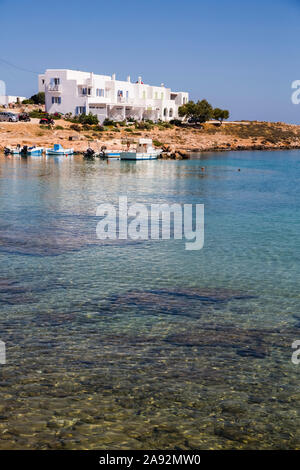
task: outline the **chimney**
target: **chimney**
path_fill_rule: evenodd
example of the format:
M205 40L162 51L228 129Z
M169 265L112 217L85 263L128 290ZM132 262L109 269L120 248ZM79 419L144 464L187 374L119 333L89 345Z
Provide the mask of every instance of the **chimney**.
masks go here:
M138 83L141 84L142 82L142 78L140 75L138 78Z
M131 78L129 74L127 77L127 82L130 82Z
M164 83L161 83L161 87L164 87Z
M112 80L116 80L116 74L114 74L116 73L112 74Z

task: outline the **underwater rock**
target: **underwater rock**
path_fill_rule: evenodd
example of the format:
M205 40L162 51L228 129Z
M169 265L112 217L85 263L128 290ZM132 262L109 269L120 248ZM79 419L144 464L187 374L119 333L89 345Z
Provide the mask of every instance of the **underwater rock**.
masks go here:
M173 288L164 288L160 289L154 289L143 291L131 290L123 294L113 295L107 299L108 308L113 310L121 308L140 308L139 313L143 312L148 313L166 315L178 315L192 317L196 317L205 311L205 309L210 307L219 308L216 306L221 305L233 300L243 300L255 298L254 296L247 294L231 290L217 289Z

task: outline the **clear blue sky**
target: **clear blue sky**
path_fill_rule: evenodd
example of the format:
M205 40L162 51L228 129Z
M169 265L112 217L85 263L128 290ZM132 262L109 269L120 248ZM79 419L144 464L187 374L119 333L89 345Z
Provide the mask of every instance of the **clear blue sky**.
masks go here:
M0 0L0 58L10 62L22 68L41 73L47 68L72 68L106 74L116 73L118 78L125 79L128 74L134 79L141 74L145 83L156 84L163 82L174 90L189 91L192 100L206 98L215 106L230 109L232 119L256 119L300 123L300 105L291 104L291 82L300 78L300 1L294 0L213 0L180 0L115 0L110 2L99 0L80 1L74 0ZM29 96L37 91L37 78L35 74L16 69L0 61L0 79L5 80L8 94Z

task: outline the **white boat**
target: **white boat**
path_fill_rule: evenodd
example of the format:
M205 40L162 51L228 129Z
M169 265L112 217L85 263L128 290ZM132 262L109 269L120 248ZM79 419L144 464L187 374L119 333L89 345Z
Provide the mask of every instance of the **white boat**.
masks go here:
M140 138L135 151L131 151L130 152L128 147L128 151L120 153L120 159L123 160L150 160L157 159L160 154L161 154L162 150L163 149L158 149L154 148L152 143L152 139L151 139L142 138L141 140Z
M43 147L31 146L32 147L25 146L21 149L21 153L23 154L35 156L39 156L43 154L44 148Z
M70 155L74 153L74 149L73 148L65 149L60 145L62 144L55 144L53 148L47 148L46 151L46 155Z
M18 146L14 148L12 147L5 147L4 152L6 154L20 154L21 152L21 147L20 145L16 145Z

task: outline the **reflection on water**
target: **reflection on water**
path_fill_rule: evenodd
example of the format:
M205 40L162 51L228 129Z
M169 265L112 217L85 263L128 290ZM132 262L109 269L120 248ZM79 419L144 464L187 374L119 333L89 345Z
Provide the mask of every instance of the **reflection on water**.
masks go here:
M0 338L7 343L7 364L0 367L0 448L67 449L231 449L280 449L299 448L299 382L297 366L291 363L291 343L299 337L299 197L300 152L251 152L201 155L201 160L136 162L104 161L84 162L81 157L0 157ZM182 241L103 242L96 239L96 206L102 202L117 203L119 195L128 195L128 203L205 203L205 248L198 252L186 252Z

